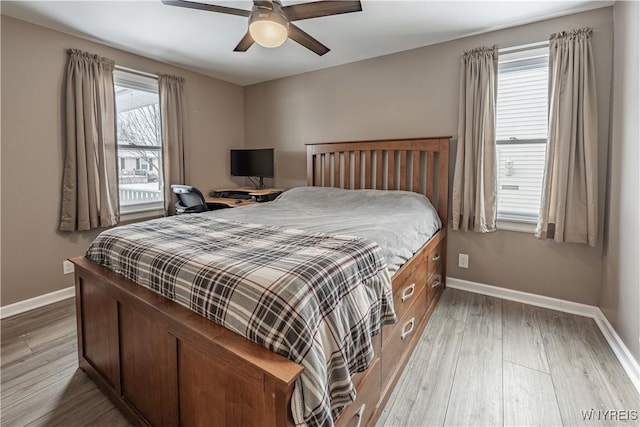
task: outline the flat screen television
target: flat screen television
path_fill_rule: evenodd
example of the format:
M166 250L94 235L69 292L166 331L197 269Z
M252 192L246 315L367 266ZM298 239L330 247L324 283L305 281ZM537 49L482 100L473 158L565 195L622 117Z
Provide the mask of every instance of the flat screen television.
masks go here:
M231 175L241 177L249 177L258 188L264 188L264 183L263 178L274 178L274 148L268 148L266 149L234 149L230 150ZM258 178L258 182L253 181L253 178Z

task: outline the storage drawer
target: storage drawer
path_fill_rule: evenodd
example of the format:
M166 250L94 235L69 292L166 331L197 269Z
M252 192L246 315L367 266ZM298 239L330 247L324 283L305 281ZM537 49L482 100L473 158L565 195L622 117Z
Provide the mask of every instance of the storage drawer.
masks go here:
M397 324L383 328L383 339L382 358L381 362L382 368L382 377L383 385L387 383L389 376L392 372L394 367L398 366L400 361L424 316L427 310L428 304L426 290L423 288L416 296L406 312Z
M356 400L351 404L347 406L336 422L336 427L365 427L374 412L381 394L381 384L380 357L376 358L368 370L361 374L362 377L358 379Z
M442 275L442 269L440 268L435 271L435 272L430 278L427 285L427 298L429 306L433 300L437 299L438 295L442 292L444 285L444 281Z
M427 273L427 262L426 258L427 254L424 252L416 255L410 260L393 276L392 281L393 292L394 296L402 288L413 281L415 282L419 276L421 278L425 281L422 283L426 283Z
M428 269L427 267L428 273L428 278L430 278L441 268L442 262L444 257L442 251L443 247L442 242L433 248L427 256L428 257L427 261Z
M397 319L402 319L410 306L422 292L425 288L427 284L427 275L426 268L422 268L413 270L411 275L405 276L404 282L396 284L394 291L394 307Z

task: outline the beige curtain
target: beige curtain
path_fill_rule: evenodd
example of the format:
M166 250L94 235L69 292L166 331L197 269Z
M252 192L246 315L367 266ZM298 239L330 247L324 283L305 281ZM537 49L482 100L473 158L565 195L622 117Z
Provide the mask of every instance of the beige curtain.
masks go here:
M61 215L59 227L61 231L89 230L94 228L111 226L118 223L119 217L115 108L113 76L114 61L75 49L69 49L66 75L66 152L63 177Z
M550 99L548 147L539 220L535 235L539 238L552 238L558 242L586 243L595 247L597 236L597 184L598 166L597 161L598 139L595 71L591 43L592 29L586 28L552 35L550 39Z
M452 205L453 217L453 229L472 230L478 232L490 232L496 230L496 182L497 178L495 154L495 119L496 101L497 47L480 47L463 53L460 86L457 153L454 177Z
M180 77L165 75L160 75L158 80L159 88L163 154L164 200L165 215L175 214L175 204L174 196L171 190L171 184L185 184L185 163L184 156L185 122L184 79Z

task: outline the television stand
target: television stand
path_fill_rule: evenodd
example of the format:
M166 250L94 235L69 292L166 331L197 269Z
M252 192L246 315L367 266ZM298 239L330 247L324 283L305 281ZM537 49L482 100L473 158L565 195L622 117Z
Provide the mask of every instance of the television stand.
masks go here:
M267 188L263 189L259 189L244 187L238 188L229 188L215 189L209 192L209 195L214 198L225 198L239 200L254 200L257 202L265 202L272 201L284 191L283 189Z

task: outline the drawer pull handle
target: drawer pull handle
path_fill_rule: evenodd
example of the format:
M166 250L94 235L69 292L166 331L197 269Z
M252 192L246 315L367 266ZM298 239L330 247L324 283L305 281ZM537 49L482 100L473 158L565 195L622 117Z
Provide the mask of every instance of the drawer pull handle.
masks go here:
M436 279L436 281L435 279L432 285L432 288L435 288L441 285L441 281L440 279Z
M415 283L412 283L412 284L408 286L403 290L402 297L402 302L406 302L405 301L413 296L415 292Z
M406 323L404 327L401 335L401 339L405 339L408 335L412 333L414 328L415 322L415 317L410 319L410 321Z
M441 254L439 253L433 257L432 258L432 262L438 262L440 260L441 256Z
M359 409L355 415L355 416L357 419L357 423L355 427L360 427L361 425L364 414L366 404L363 404Z

